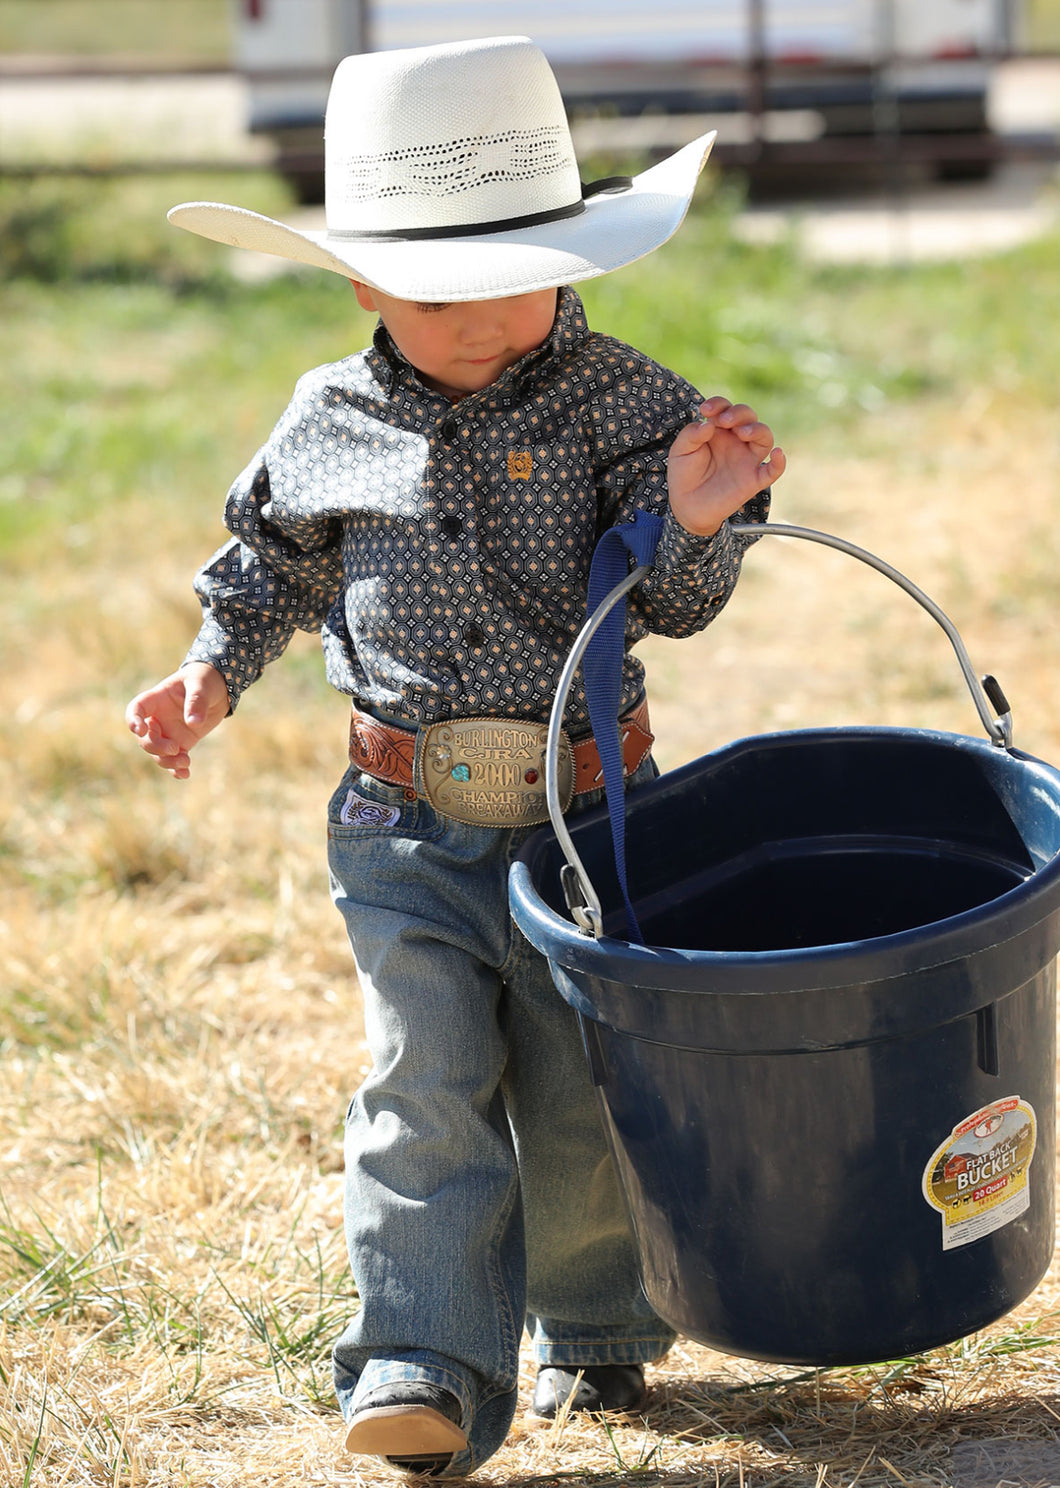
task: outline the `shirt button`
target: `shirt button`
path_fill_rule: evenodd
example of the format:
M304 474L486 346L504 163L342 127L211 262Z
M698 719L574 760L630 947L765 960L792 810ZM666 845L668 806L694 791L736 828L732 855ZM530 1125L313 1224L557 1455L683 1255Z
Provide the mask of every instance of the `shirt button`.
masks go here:
M447 515L442 518L440 522L441 529L445 536L450 539L455 539L460 536L463 528L463 521L459 516L453 515Z
M457 431L458 425L458 421L456 417L452 415L448 415L442 421L440 427L440 431L443 438L448 441L453 439Z
M472 623L466 626L463 633L463 637L465 642L469 647L476 648L480 647L484 644L485 638L484 632L479 625Z

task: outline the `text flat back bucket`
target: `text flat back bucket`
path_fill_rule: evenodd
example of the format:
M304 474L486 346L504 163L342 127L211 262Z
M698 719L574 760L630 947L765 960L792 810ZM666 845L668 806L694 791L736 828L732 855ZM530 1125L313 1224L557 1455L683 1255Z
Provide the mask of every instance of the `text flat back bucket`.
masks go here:
M558 990L579 1014L606 1129L641 1252L645 1292L656 1311L683 1334L726 1352L780 1362L832 1365L887 1359L935 1347L993 1322L1029 1295L1051 1262L1054 1224L1055 957L1060 946L1060 772L988 740L914 729L869 728L789 732L739 741L643 787L628 798L625 829L632 901L646 944L624 940L622 896L605 808L563 824L603 912L598 934L588 934L566 915L561 881L572 861L555 830L536 833L513 866L509 889L515 922L549 960Z

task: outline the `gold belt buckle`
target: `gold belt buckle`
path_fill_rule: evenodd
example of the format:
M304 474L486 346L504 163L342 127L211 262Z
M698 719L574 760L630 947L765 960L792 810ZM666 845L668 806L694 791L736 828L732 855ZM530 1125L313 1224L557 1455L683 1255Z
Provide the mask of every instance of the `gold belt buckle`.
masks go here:
M415 771L418 790L439 813L463 823L486 826L511 827L541 823L549 819L546 792L546 751L548 728L546 724L493 717L455 718L421 729L417 737ZM574 794L574 754L568 735L562 730L558 760L560 805L565 812Z

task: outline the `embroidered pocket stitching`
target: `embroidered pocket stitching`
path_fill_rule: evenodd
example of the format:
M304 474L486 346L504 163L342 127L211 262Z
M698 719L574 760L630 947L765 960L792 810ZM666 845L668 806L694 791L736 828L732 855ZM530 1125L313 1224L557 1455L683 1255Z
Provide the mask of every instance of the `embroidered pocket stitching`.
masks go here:
M358 794L352 789L348 789L346 799L339 812L339 820L342 825L349 826L354 825L378 827L388 827L393 825L400 819L401 813L400 808L388 806L368 799Z

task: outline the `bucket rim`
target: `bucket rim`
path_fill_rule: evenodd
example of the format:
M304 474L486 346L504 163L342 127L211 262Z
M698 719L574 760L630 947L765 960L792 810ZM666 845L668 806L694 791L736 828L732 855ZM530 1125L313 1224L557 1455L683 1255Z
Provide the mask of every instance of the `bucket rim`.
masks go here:
M1060 910L1060 851L1021 882L986 903L958 914L883 936L819 946L750 951L712 951L640 944L603 934L596 940L552 909L537 892L530 863L552 835L547 826L527 840L509 870L509 900L513 919L534 946L566 971L591 976L609 976L632 986L684 992L690 966L710 976L713 991L748 995L745 984L752 973L760 993L812 991L867 983L878 984L934 969L1025 936ZM1060 770L1016 748L1001 749L988 740L943 731L878 725L852 728L808 728L744 736L658 778L675 782L692 773L707 759L719 762L755 747L860 739L894 739L970 753L1049 777L1060 804ZM870 971L869 962L885 959L893 963L884 976Z

